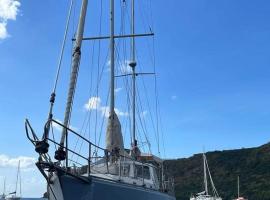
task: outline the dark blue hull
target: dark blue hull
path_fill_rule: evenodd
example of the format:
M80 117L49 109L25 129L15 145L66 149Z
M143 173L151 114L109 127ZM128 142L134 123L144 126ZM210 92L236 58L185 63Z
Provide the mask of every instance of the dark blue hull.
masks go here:
M64 200L175 200L175 197L166 193L161 192L134 185L127 184L120 182L110 181L110 180L93 177L91 177L89 183L83 181L71 176L67 175L61 175L59 178L60 183Z

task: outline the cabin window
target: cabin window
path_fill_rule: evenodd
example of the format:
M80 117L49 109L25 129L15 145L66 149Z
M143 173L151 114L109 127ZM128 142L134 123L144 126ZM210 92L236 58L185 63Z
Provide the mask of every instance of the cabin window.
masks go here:
M128 177L129 175L130 169L130 165L121 165L121 176L125 176Z
M150 179L150 170L148 166L139 165L135 165L135 169L136 177L140 178L149 179Z

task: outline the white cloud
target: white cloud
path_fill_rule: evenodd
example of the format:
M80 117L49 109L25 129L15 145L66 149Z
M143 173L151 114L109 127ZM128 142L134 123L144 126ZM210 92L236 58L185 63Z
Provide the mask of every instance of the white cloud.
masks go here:
M2 20L7 20L11 19L12 20L16 20L16 17L19 10L18 9L19 5L20 7L20 2L16 0L0 0L0 18L4 19Z
M99 97L90 97L88 101L84 106L85 109L89 111L90 110L97 110L101 112L102 116L104 116L108 118L109 116L109 110L110 110L109 106L101 106L101 98ZM125 117L129 115L129 113L128 112L124 112L120 110L117 108L115 108L115 113L119 116L121 116Z
M63 129L64 128L60 125L54 122L52 124L53 129L54 128L59 132L61 132ZM70 125L69 128L73 130L74 131L78 131L78 128ZM57 119L54 120L58 122L61 124L63 124L63 122L61 120Z
M145 109L144 111L140 113L140 115L141 117L145 117L148 113L147 109L146 111Z
M119 92L124 89L121 87L119 87L114 90L116 94L117 93Z
M109 59L106 63L106 65L108 68L111 64L111 61Z
M62 126L61 126L58 124L54 122L52 123L52 127L56 129L56 130L60 132L62 130ZM60 122L58 123L62 123L60 120L56 119L55 121Z
M130 66L129 65L130 61L129 60L125 60L125 61L120 62L120 72L123 74L127 74L132 73L132 70Z
M104 115L107 119L109 116L109 110L110 110L109 106L103 106L99 108L100 111L103 117Z
M8 35L6 27L7 24L4 22L1 23L0 21L0 39L3 39L8 37Z
M105 116L107 119L109 116L109 110L110 110L109 106L102 106L104 107L100 107L100 110L103 116ZM118 116L125 117L129 116L129 113L127 112L120 111L119 109L115 108L115 110L114 108L115 112Z
M32 157L21 156L13 158L10 157L6 155L2 154L0 154L0 167L17 167L20 160L20 166L22 169L26 169L33 168L35 163L36 159Z
M90 97L88 101L84 106L86 110L95 110L99 108L100 108L101 102L101 101L100 97Z
M108 118L109 116L109 112L110 114L109 110L110 110L109 106L103 106L99 108L101 109L100 110L102 114L102 115ZM120 110L117 108L113 109L115 110L115 112L118 116L125 117L129 116L129 113L128 112L124 112Z
M129 113L127 112L120 111L119 109L115 108L115 112L118 116L122 116L125 117L129 116Z
M128 74L132 73L132 70L130 66L129 65L130 61L128 60L123 60L125 61L120 61L117 63L114 64L119 66L118 70L119 68L119 72L120 74L118 75L123 74ZM110 70L110 66L111 62L109 59L106 64L108 68L107 69L108 73Z
M177 98L177 96L176 95L172 95L171 98L171 100L176 100Z
M19 11L20 3L19 1L15 0L0 0L0 39L4 39L8 37L9 36L7 30L7 24L8 20L16 20L16 17Z

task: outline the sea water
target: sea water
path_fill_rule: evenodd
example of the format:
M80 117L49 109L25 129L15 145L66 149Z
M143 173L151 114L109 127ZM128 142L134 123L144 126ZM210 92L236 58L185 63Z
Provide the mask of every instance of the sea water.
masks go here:
M43 198L21 198L21 200L47 200L49 199Z

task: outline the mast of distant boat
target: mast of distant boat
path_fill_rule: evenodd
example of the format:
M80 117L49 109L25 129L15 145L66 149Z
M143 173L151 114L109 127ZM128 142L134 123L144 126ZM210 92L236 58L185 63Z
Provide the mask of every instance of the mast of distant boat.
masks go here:
M239 175L237 181L238 195L238 199L240 196L240 190L239 179Z
M20 181L19 184L20 184L19 188L20 186L20 198L21 196L21 181L20 166L20 160L19 160L17 172L16 182L15 195L16 198L17 194L17 189L18 181Z
M5 197L5 194L6 190L5 192L6 188L6 178L4 178L3 192L2 198L3 197Z
M207 176L206 161L206 157L204 153L203 152L203 156L204 170L204 180L205 192L207 196L208 194L208 187Z

